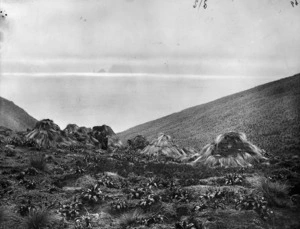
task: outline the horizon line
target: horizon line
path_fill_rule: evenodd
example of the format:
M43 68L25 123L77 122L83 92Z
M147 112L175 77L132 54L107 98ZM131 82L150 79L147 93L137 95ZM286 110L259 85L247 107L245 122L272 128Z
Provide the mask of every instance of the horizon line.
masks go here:
M37 72L33 73L23 72L0 72L0 76L7 76L18 77L22 76L27 77L79 77L101 77L105 78L114 77L156 77L173 78L180 77L191 78L214 79L225 79L232 78L230 79L243 78L248 78L267 77L271 77L266 75L267 76L241 75L212 75L208 74L202 75L204 74L176 73L146 73L144 72L124 73L100 72L102 73L94 72Z

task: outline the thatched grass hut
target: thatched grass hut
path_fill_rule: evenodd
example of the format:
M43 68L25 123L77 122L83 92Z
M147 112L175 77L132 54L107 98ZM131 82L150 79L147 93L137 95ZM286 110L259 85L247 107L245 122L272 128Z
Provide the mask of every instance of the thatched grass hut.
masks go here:
M251 166L255 163L260 162L265 162L268 160L263 155L263 151L259 148L248 141L244 133L236 132L227 132L229 133L222 134L216 137L215 141L205 146L197 156L195 160L192 163L192 165L203 164L213 167L221 166L222 167L246 167Z
M35 126L33 130L32 130L24 137L28 140L33 140L39 147L46 148L55 146L60 145L68 145L72 144L72 142L68 140L61 135L61 131L58 125L53 122L52 120L48 119L43 119L45 120L38 121Z
M176 159L186 157L186 153L173 142L171 136L161 133L157 139L155 139L147 146L141 151L141 154L143 154L151 156L158 156L156 157L163 156L169 158L174 158Z

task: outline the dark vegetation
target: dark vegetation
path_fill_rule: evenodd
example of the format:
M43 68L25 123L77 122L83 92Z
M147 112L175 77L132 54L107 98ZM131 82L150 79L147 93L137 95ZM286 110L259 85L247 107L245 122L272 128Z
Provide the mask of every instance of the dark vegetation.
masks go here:
M298 156L294 156L292 161L289 155L281 156L271 156L271 165L257 165L247 168L211 168L203 166L194 167L188 164L172 161L159 161L155 158L142 156L139 149L133 149L132 145L112 152L98 153L96 149L86 148L57 148L37 149L26 145L14 146L15 155L9 157L1 152L0 163L1 168L0 181L1 189L0 196L1 200L0 219L1 226L12 228L153 228L292 228L296 225L300 226L297 216L300 208L299 192L289 192L296 186L300 176L296 168L299 164L300 160ZM3 152L7 144L5 138L0 147ZM285 169L281 167L282 163L288 165Z

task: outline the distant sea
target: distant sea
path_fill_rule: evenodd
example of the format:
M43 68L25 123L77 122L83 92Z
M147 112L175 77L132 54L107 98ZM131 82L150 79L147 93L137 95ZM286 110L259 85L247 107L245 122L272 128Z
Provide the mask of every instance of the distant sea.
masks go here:
M10 100L27 111L31 115L37 119L50 118L62 128L71 123L75 123L80 126L93 127L91 126L106 124L111 126L116 133L134 126L184 109L193 106L205 103L227 95L248 89L258 85L279 79L279 77L275 78L267 77L241 77L174 75L132 74L111 74L103 73L99 74L87 73L46 73L38 74L2 73L0 76L0 96Z

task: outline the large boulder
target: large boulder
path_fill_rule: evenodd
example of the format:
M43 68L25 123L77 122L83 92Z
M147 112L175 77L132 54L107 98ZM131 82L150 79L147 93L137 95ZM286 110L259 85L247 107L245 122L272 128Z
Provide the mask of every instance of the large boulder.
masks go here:
M79 127L75 124L68 124L66 128L65 128L63 132L65 136L72 139L73 140L83 144L87 146L93 146L98 145L98 141L92 136L92 130L91 128L83 127Z
M111 127L106 125L101 125L103 126L94 126L92 129L93 131L103 133L103 135L110 136L115 135L115 134Z
M110 147L121 147L122 145L121 141L118 139L112 128L106 125L101 125L103 126L95 126L91 129L93 130L92 133L93 136L99 143L100 148L106 150Z
M138 149L142 150L143 149L148 145L149 145L149 141L147 140L145 136L141 135L138 135L132 139L130 139L127 141L128 145L131 149L138 150Z

